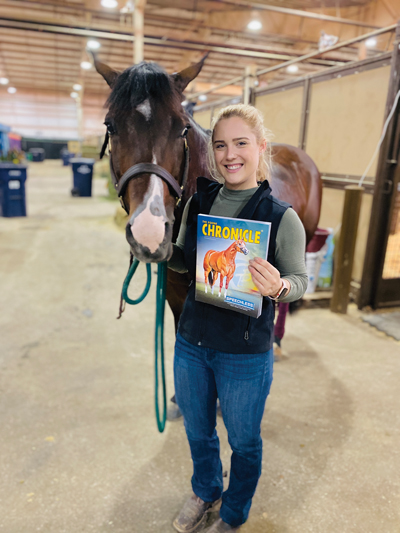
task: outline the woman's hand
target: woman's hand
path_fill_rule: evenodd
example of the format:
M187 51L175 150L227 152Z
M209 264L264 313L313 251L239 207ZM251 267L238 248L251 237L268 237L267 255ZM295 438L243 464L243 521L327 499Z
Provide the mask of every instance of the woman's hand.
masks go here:
M262 296L276 296L282 285L280 273L276 268L267 261L261 258L257 257L249 262L249 270L253 281Z

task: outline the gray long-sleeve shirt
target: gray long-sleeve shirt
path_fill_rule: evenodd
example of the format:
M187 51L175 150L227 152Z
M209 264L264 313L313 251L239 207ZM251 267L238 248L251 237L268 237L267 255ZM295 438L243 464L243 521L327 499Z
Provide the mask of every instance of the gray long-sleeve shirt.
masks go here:
M307 287L308 280L305 263L305 250L306 244L304 227L295 211L289 207L283 215L277 232L275 258L275 265L281 276L289 281L292 288L286 297L278 300L282 302L289 302L297 300L302 297ZM223 186L220 190L210 210L210 215L229 217L233 218L237 216L258 188L243 190L231 190ZM178 272L187 272L183 253L186 231L186 224L190 200L185 207L178 237L173 250L173 255L168 263L168 267Z

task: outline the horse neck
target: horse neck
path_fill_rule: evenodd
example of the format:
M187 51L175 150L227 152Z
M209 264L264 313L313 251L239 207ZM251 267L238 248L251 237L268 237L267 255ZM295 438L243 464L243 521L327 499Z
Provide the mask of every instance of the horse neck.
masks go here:
M190 162L187 187L187 192L185 196L188 198L193 195L196 190L196 179L200 176L211 178L210 174L207 167L207 145L209 136L208 133L197 124L192 117L189 117L191 128L188 135L188 142L190 154Z
M237 252L236 246L236 242L233 242L224 253L227 257L234 259L235 259Z

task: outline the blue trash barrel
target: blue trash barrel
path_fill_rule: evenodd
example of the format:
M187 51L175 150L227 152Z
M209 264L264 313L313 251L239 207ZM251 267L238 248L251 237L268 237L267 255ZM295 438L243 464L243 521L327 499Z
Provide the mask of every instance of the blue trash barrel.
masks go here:
M61 157L63 162L63 166L67 166L69 165L71 160L74 156L76 154L66 151L61 153Z
M32 161L37 162L41 162L45 160L45 150L42 148L32 148L29 150L32 155Z
M26 203L25 184L27 176L27 167L19 164L5 163L0 163L0 216L7 217L11 217L26 216Z
M70 161L72 166L73 174L73 188L71 191L72 196L90 197L92 194L92 187L93 167L96 159L86 158L72 158Z

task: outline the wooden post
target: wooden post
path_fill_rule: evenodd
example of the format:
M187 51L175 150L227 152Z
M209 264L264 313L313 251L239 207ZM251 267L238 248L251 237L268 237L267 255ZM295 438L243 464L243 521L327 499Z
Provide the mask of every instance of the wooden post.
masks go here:
M245 69L245 75L243 93L243 103L245 104L249 104L250 102L250 95L251 91L254 87L254 82L256 79L257 65L251 64L252 65L247 65Z
M349 295L355 248L359 218L362 196L364 188L351 185L345 187L345 199L342 217L342 222L337 250L335 257L334 281L333 294L330 309L333 312L346 314L349 299Z
M144 60L144 13L146 2L146 0L135 0L135 8L133 17L134 29L134 64L137 64Z
M79 140L82 144L83 143L84 137L84 130L83 117L82 100L80 94L76 99L77 112L78 132Z

